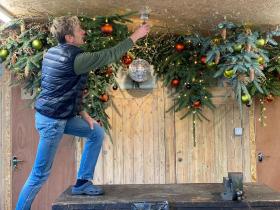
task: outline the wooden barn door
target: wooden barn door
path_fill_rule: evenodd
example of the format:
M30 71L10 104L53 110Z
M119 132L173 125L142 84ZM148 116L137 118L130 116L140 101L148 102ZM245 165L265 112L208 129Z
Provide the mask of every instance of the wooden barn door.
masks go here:
M95 174L94 182L98 184L159 184L182 183L203 183L222 182L223 176L227 176L227 172L244 172L244 181L249 182L255 181L255 150L253 129L251 133L250 121L254 126L254 119L250 120L252 115L249 108L245 108L243 112L243 126L241 123L240 112L238 106L235 102L233 97L225 98L226 93L232 90L224 88L213 88L211 91L213 95L213 101L217 107L214 112L208 109L204 109L203 112L210 121L196 121L196 138L193 138L193 126L192 117L188 117L181 120L186 110L174 113L174 111L166 112L173 104L170 90L163 88L158 83L158 87L151 90L117 90L112 93L112 105L108 107L107 112L109 116L112 127L111 133L113 138L113 143L108 139L104 140L102 155L100 155ZM243 136L235 136L233 130L239 127L243 127ZM194 139L197 143L194 147Z
M11 112L12 142L12 157L13 155L15 160L17 157L18 163L12 172L12 205L14 210L18 197L19 193L28 176L33 164L37 148L38 140L38 135L34 125L34 110L28 107L29 100L21 100L21 91L20 87L14 87L12 90L12 108ZM51 209L51 204L59 194L75 181L76 172L75 163L75 143L72 136L65 136L58 150L51 174L48 181L43 187L37 196L32 206L32 210L47 210Z

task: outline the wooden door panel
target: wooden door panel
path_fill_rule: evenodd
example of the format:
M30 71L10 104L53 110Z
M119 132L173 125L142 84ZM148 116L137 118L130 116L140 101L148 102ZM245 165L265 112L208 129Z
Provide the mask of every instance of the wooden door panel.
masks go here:
M257 162L257 181L267 185L275 190L280 191L280 179L279 181L280 173L280 163L279 165L280 157L280 122L279 124L280 116L280 101L278 97L273 103L265 104L266 110L263 114L267 117L265 120L266 125L264 128L258 120L260 117L260 104L258 103L256 107L256 155L261 151L265 156L263 162Z
M34 126L34 110L28 107L29 100L21 100L21 94L20 87L14 87L12 90L12 123L11 121L12 129L12 154L18 157L18 159L25 161L18 165L17 169L14 169L12 175L12 200L13 208L15 207L19 193L31 170L36 153L38 141L39 138L36 130ZM75 181L76 172L75 165L75 143L72 136L64 136L56 156L51 174L48 181L43 187L37 196L32 206L32 210L48 210L51 208L51 204L59 194Z

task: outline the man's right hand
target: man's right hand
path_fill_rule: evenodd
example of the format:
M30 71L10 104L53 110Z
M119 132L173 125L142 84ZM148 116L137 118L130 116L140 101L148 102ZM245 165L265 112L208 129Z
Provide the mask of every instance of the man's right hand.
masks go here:
M150 26L147 24L143 24L145 25L141 25L130 37L135 44L137 40L145 36L149 33L150 30Z

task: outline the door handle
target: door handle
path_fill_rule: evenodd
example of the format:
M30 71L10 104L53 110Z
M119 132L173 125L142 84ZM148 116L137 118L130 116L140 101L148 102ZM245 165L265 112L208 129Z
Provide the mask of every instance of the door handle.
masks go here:
M18 165L18 163L24 162L24 161L19 159L15 156L13 156L11 161L11 165L13 169L16 169Z
M270 156L265 155L261 152L259 152L257 156L258 161L261 162L266 158L269 158Z

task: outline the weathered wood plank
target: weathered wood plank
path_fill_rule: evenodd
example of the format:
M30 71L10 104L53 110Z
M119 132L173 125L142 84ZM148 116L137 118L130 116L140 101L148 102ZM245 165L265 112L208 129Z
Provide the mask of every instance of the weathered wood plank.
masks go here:
M174 103L172 98L170 96L171 92L168 92L171 90L166 90L165 104L165 120L164 118L165 124L165 140L166 158L165 177L166 183L176 183L176 174L175 153L175 145L176 141L175 136L175 127L174 123L175 115L173 110L169 111L171 112L166 112L171 107L172 107Z
M154 157L155 161L155 175L157 172L159 176L154 176L159 178L159 182L157 182L162 184L166 183L165 179L166 157L166 149L165 144L166 146L165 131L165 119L164 121L165 115L165 103L164 105L165 97L165 93L164 88L163 88L159 86L158 91L158 96L157 100L156 100L158 105L158 116L154 116L155 120L157 117L158 131L154 134L158 140L158 147L154 146L155 152L154 154L159 154Z
M112 117L112 128L113 140L112 138L113 144L113 152L114 156L112 161L114 162L114 166L113 170L114 176L114 184L123 184L124 182L124 159L123 150L124 136L125 134L123 130L124 123L123 120L123 115L124 109L123 104L123 100L119 98L115 98L113 102L114 102Z
M12 95L10 83L11 83L11 77L10 72L4 69L4 74L0 78L1 97L0 101L1 105L0 124L1 129L0 138L0 160L1 158L0 165L0 193L1 197L0 204L0 209L7 210L13 209L12 208L12 170L10 164L11 159L12 155L12 139L11 128L12 130L11 123L11 101Z
M130 100L124 100L123 103L124 108L123 117L123 134L124 132L123 139L123 151L124 169L123 173L124 179L124 183L134 183L134 142L133 138L134 126L134 121L135 123L134 117L135 111L134 113L133 99L128 99Z
M185 114L186 110L182 110L182 111L175 113L175 126L176 146L175 156L176 164L176 179L177 183L182 183L186 182L187 176L186 172L188 172L184 169L188 168L187 161L186 151L187 143L188 137L187 139L188 131L188 124L189 118L185 118L181 120L179 119Z
M114 170L113 172L114 166L114 151L111 139L110 139L109 135L106 135L106 136L103 143L103 154L102 152L103 158L103 183L106 184L113 184L114 180ZM109 105L106 110L106 114L108 115L110 124L112 125L113 120L112 122L113 110L112 105ZM111 136L113 132L113 131L111 128L110 130Z
M133 100L131 100L131 117L129 122L126 122L131 124L131 141L130 141L133 147L133 183L143 184L144 182L144 174L145 166L147 162L144 158L144 141L145 143L144 134L145 130L144 129L144 124L146 123L144 119L144 113L146 110L146 108L144 104L147 96L143 97L138 97Z
M149 95L144 98L143 105L143 129L144 127L143 134L143 138L144 148L143 152L144 156L143 163L144 161L144 183L154 183L155 181L154 170L155 166L154 155L154 141L155 141L153 133L154 132L154 128L153 127L155 123L155 121L153 118L153 112L155 112L155 110L153 110L153 95Z

